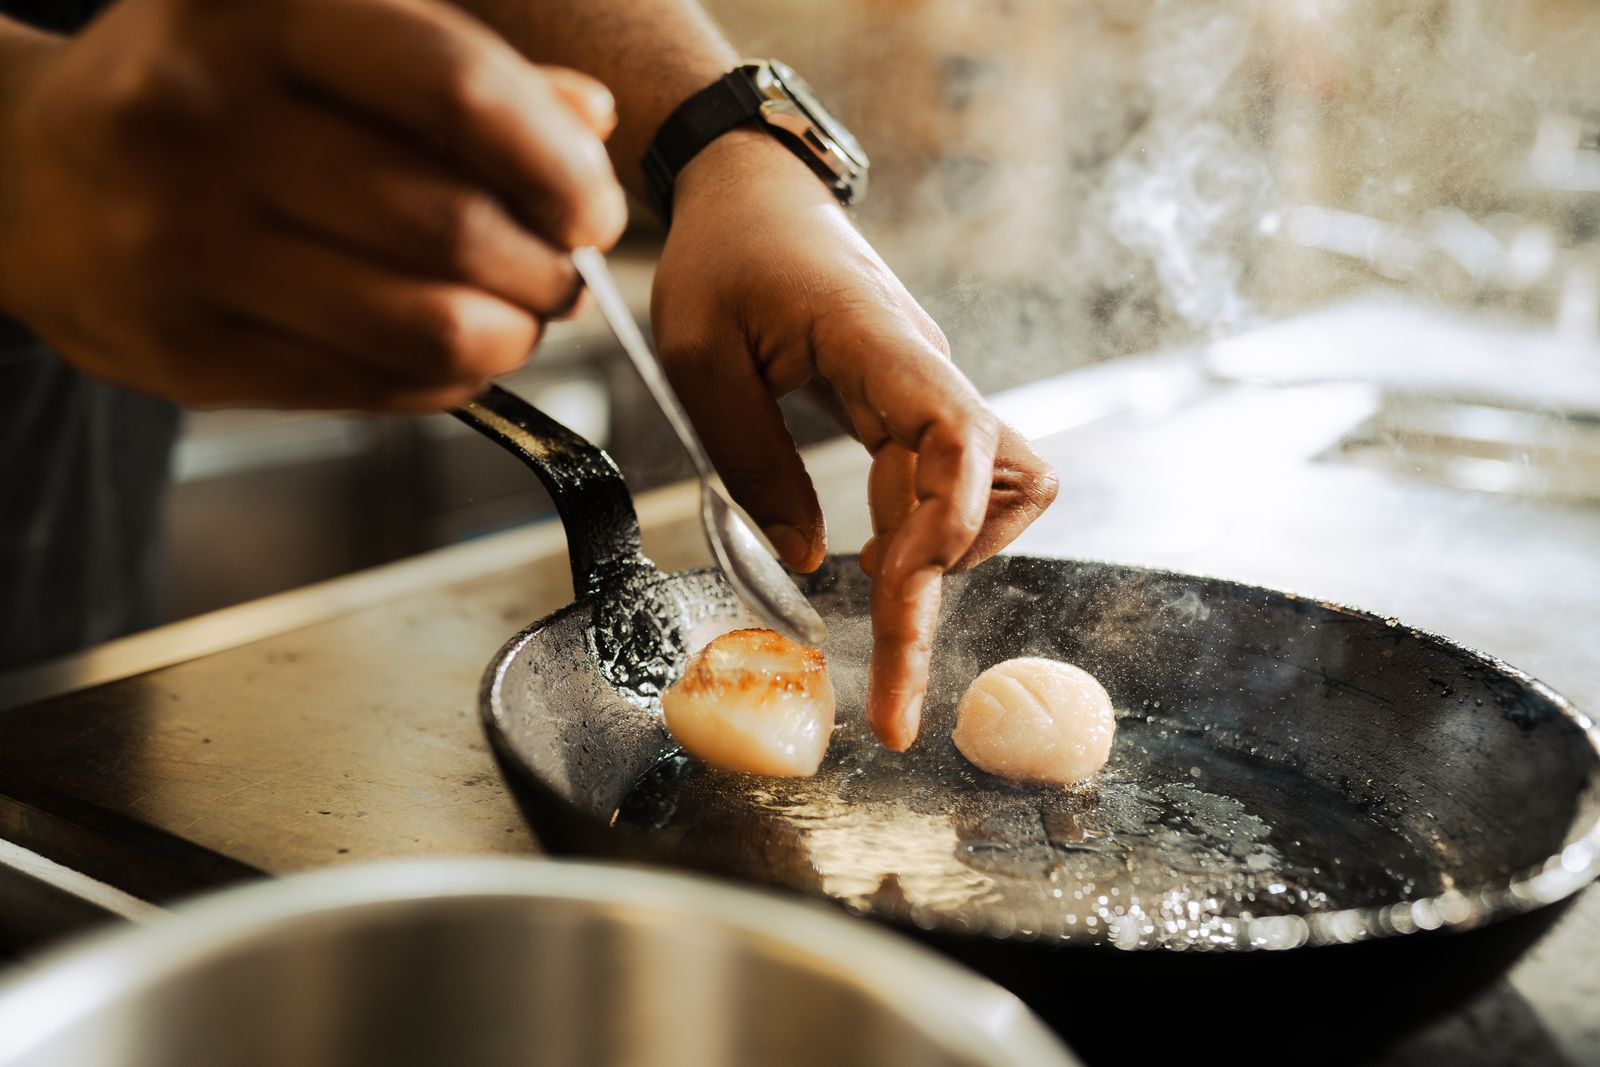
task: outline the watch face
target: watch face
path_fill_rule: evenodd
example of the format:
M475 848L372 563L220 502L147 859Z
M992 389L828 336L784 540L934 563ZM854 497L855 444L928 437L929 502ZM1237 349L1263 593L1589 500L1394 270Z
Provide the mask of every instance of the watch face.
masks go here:
M866 167L868 162L864 150L856 139L844 125L838 121L818 99L806 81L789 66L779 61L771 60L769 66L771 71L811 121L861 167Z

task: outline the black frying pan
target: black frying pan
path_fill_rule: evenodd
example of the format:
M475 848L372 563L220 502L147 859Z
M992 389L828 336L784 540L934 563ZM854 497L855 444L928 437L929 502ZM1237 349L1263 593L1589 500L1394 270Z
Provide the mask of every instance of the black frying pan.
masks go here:
M868 586L853 557L833 556L803 584L832 631L827 651L842 723L816 779L775 780L711 770L680 755L661 726L658 698L696 642L752 621L716 572L661 573L643 556L629 496L608 457L506 393L495 392L463 417L521 454L550 488L567 529L578 601L513 637L488 668L481 699L489 734L528 819L551 850L669 863L817 895L917 935L1015 990L1089 1058L1122 1063L1150 1052L1203 1060L1336 1058L1364 1050L1462 1000L1503 971L1600 869L1600 731L1560 696L1512 668L1455 643L1367 613L1218 579L1104 564L1005 555L948 580L921 739L904 755L877 747L861 717L869 647ZM1117 740L1109 766L1089 787L1072 791L1011 784L967 766L948 741L956 700L980 669L1019 654L1070 660L1098 676L1120 710Z

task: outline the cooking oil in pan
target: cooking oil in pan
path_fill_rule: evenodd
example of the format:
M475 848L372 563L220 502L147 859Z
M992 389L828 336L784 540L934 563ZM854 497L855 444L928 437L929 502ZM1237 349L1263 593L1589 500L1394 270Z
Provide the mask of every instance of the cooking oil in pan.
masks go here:
M917 925L1031 939L1105 942L1124 948L1216 948L1234 945L1272 926L1251 920L1379 904L1442 891L1435 862L1395 824L1281 764L1260 759L1176 718L1143 712L1121 713L1112 760L1096 778L1074 790L1010 783L978 771L958 755L945 730L930 730L909 753L893 753L878 746L858 716L841 725L819 774L806 779L770 779L715 770L677 753L665 755L635 786L613 819L618 832L647 834L693 865L832 897L850 908Z

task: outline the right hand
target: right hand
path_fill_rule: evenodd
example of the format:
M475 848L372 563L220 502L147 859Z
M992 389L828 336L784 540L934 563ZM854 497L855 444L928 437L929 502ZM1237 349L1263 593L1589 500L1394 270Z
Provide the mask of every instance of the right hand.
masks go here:
M468 14L439 0L122 0L77 37L50 46L0 119L0 307L24 322L81 371L189 405L247 404L417 411L453 407L526 359L545 319L569 309L581 288L566 252L579 245L611 246L626 223L625 202L601 143L615 122L611 96L600 84L569 70L535 67Z

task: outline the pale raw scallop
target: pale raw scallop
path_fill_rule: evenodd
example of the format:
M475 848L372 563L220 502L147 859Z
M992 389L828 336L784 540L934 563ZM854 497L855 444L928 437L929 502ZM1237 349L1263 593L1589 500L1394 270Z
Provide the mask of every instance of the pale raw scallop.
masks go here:
M1070 664L1039 658L1030 657L1007 660L985 670L970 684L959 703L953 739L960 753L981 769L1009 779L1073 785L1095 774L1109 758L1115 727L1112 703L1106 691L1090 673Z
M719 768L774 776L808 776L815 773L827 748L835 720L835 697L822 652L765 629L741 629L717 637L691 659L682 678L663 694L662 705L668 730L690 755Z

